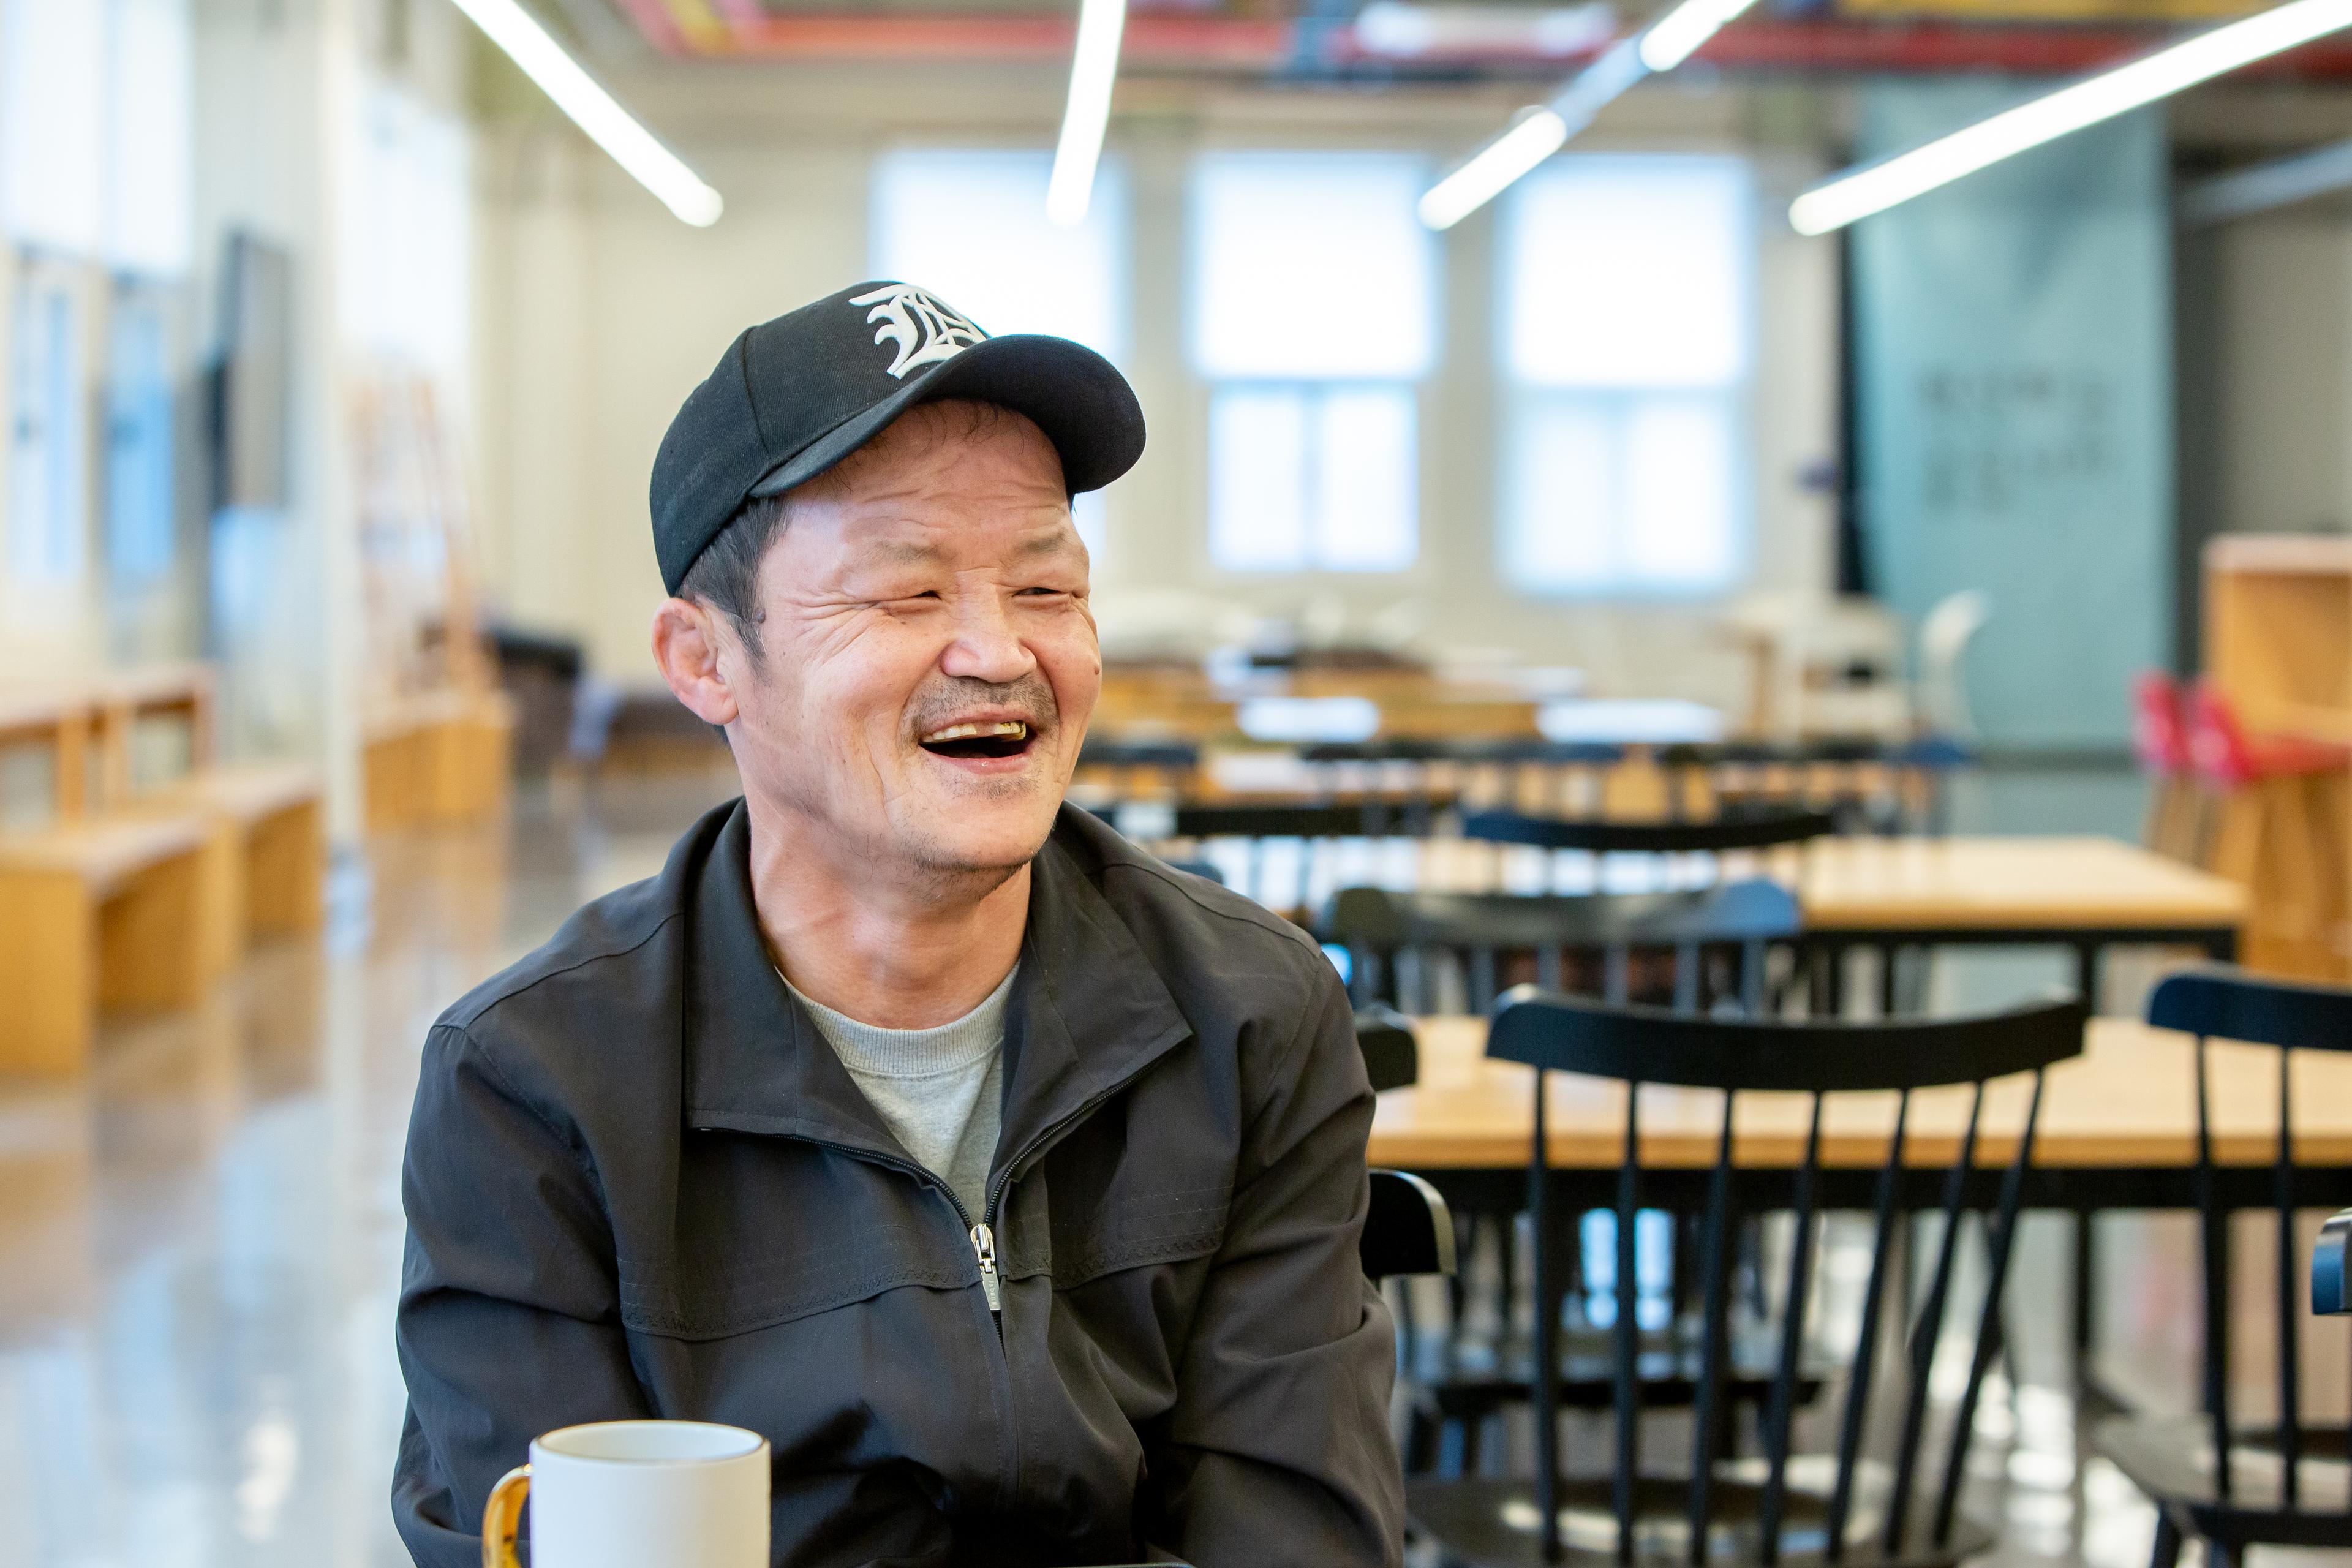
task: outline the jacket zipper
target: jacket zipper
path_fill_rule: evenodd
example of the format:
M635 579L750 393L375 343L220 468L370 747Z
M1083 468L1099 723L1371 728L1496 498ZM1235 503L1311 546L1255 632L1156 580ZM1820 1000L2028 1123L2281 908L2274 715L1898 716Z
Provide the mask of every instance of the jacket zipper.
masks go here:
M1061 1119L1046 1127L1003 1167L1000 1177L988 1186L982 1217L975 1222L959 1196L937 1173L915 1163L819 1138L797 1135L803 1141L845 1155L904 1171L934 1187L946 1197L965 1226L980 1269L981 1283L999 1345L999 1363L1009 1381L1011 1370L1003 1341L1002 1276L998 1266L994 1224L1005 1187L1015 1170L1049 1151L1096 1110L1134 1080L1132 1073L1082 1101ZM1013 1434L1013 1417L1008 1406L1007 1444L1010 1460L1004 1489L1008 1506L1018 1487L1020 1447Z
M1003 1166L1003 1178L988 1188L982 1218L975 1224L955 1194L940 1184L968 1226L968 1232L980 1269L981 1284L1001 1342L1003 1335L1002 1280L998 1266L994 1223L1003 1191L1015 1169L1045 1152L1129 1081L1122 1080L1076 1106L1066 1116L1046 1128Z
M969 1233L979 1264L982 1284L990 1310L995 1321L1001 1339L1003 1330L1001 1285L996 1260L995 1243L992 1226L985 1221L971 1226Z
M982 1216L976 1222L959 1196L935 1173L913 1162L897 1159L875 1151L795 1133L800 1140L855 1158L903 1171L933 1187L948 1199L966 1230L980 1272L980 1281L1001 1345L1003 1334L1003 1279L999 1267L994 1223L1004 1188L1015 1169L1048 1151L1094 1110L1133 1080L1131 1077L1113 1084L1073 1108L1066 1116L1045 1129L1003 1169L1002 1178L989 1187Z

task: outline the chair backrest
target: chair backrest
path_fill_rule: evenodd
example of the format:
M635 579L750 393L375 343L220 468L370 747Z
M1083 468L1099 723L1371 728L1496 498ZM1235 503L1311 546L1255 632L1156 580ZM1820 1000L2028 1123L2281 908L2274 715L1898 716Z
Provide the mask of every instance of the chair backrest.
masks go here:
M2228 1240L2230 1206L2217 1188L2210 1079L2211 1042L2217 1039L2279 1048L2279 1072L2272 1184L2277 1243L2274 1286L2279 1458L2284 1500L2291 1508L2298 1500L2298 1462L2302 1455L2298 1332L2303 1306L2295 1226L2297 1186L2291 1112L2294 1053L2299 1049L2352 1051L2352 989L2278 980L2217 964L2187 970L2166 977L2149 996L2147 1023L2196 1037L2194 1074L2199 1122L2196 1175L2203 1255L2202 1289L2206 1330L2202 1359L2202 1391L2216 1454L2215 1486L2225 1501L2232 1491L2231 1386L2228 1363L2231 1279Z
M1830 816L1840 833L1942 832L1945 828L1945 792L1949 773L1976 761L1972 746L1949 733L1935 733L1894 743L1865 737L1833 737L1791 742L1746 741L1661 748L1656 761L1668 773L1668 813L1677 818L1703 815L1702 805L1734 814L1774 807L1819 811Z
M2352 1295L2347 1295L2347 1282L2352 1282L2352 1208L2336 1211L2325 1223L2315 1248L2312 1268L2312 1310L2315 1316L2340 1316L2352 1314Z
M2242 787L2256 780L2257 772L2247 739L2231 702L2212 684L2200 679L2189 685L2182 708L2188 757L2193 769L2213 782L2231 788Z
M1906 1133L1916 1092L1947 1085L1973 1089L1965 1131L1942 1181L1942 1237L1902 1354L1906 1376L1882 1538L1889 1557L1916 1539L1915 1493L1922 1462L1931 1369L1944 1330L1989 1079L2031 1072L2034 1076L2024 1122L1983 1226L1989 1258L1967 1374L1924 1530L1933 1542L1948 1542L1981 1385L1998 1345L1998 1318L2047 1066L2081 1051L2085 1011L2073 1000L1958 1019L1851 1023L1718 1018L1605 1004L1521 988L1508 994L1494 1017L1486 1054L1536 1068L1529 1195L1535 1241L1535 1368L1554 1368L1562 1301L1554 1249L1546 1079L1558 1071L1625 1084L1624 1134L1615 1187L1616 1233L1612 1495L1620 1561L1631 1561L1641 1462L1636 1214L1657 1204L1645 1194L1642 1085L1722 1090L1722 1109L1704 1205L1697 1299L1701 1320L1685 1505L1691 1562L1702 1564L1710 1552L1730 1355L1731 1238L1754 1203L1734 1159L1736 1110L1747 1091L1792 1091L1810 1096L1810 1121L1785 1206L1794 1216L1762 1423L1765 1472L1756 1521L1761 1562L1777 1563L1788 1503L1787 1479L1811 1286L1825 1098L1834 1093L1895 1092L1885 1152L1875 1172L1875 1247L1848 1369L1822 1552L1830 1562L1843 1557L1883 1335L1882 1319L1907 1167ZM1546 1560L1558 1560L1558 1438L1555 1379L1534 1376L1539 1524Z
M1448 803L1423 794L1402 797L1367 796L1352 801L1266 802L1263 803L1137 802L1119 808L1113 820L1121 831L1167 854L1169 845L1191 845L1180 858L1215 864L1228 886L1284 914L1301 913L1349 877L1335 840L1421 840L1430 837ZM1363 877L1370 868L1357 868L1354 875Z
M1370 1205L1360 1240L1360 1255L1366 1277L1377 1280L1402 1277L1454 1274L1456 1264L1455 1239L1448 1205L1435 1187L1421 1177L1399 1171L1374 1169L1370 1172Z
M1570 810L1596 807L1603 797L1606 778L1627 761L1623 748L1609 744L1550 742L1535 737L1478 738L1387 736L1361 742L1318 742L1296 748L1298 759L1329 780L1338 793L1425 794L1466 804Z
M1976 733L1961 664L1969 647L1991 617L1991 598L1980 590L1964 589L1946 596L1930 608L1920 623L1916 638L1917 657L1916 712L1927 729L1933 733L1969 737Z
M1734 997L1751 1011L1759 1008L1767 945L1790 941L1801 931L1801 911L1790 890L1768 880L1741 880L1699 889L1624 894L1402 893L1370 888L1343 889L1326 907L1316 929L1320 939L1348 951L1351 994L1360 1006L1382 1001L1420 1015L1443 1010L1438 976L1448 964L1460 967L1462 1011L1486 1013L1505 987L1511 960L1531 960L1538 984L1564 990L1570 955L1601 955L1602 994L1622 1000L1633 988L1632 956L1637 950L1670 950L1675 961L1671 984L1679 1007L1693 1009ZM1713 984L1706 967L1709 955L1725 952L1732 965L1727 981Z
M1829 813L1795 807L1770 806L1727 813L1707 820L1650 822L1547 818L1504 811L1473 812L1463 818L1463 837L1494 842L1602 854L1714 854L1798 845L1834 833L1837 824Z
M1370 1085L1376 1092L1412 1085L1418 1080L1418 1045L1409 1019L1391 1007L1376 1003L1358 1009L1354 1016L1355 1033Z

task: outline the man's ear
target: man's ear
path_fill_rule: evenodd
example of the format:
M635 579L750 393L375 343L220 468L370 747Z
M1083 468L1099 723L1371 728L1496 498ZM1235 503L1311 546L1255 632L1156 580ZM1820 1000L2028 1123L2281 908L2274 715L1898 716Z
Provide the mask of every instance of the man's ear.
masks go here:
M703 605L672 596L657 607L651 629L652 652L667 685L683 705L709 725L723 726L733 721L740 714L737 700L720 660L722 652L737 653L730 629L720 627L720 614Z

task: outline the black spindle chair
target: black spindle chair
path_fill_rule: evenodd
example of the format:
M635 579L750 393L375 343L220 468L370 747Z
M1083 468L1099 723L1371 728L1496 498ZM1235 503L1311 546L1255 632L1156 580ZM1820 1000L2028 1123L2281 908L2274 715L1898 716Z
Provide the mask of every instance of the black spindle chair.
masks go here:
M1626 1085L1622 1160L1612 1180L1619 1248L1609 1456L1597 1476L1567 1478L1560 1468L1559 1392L1551 1378L1533 1377L1536 1473L1531 1479L1417 1482L1407 1487L1412 1528L1448 1563L1665 1562L1953 1564L1991 1543L1958 1511L1976 1405L1999 1343L1999 1313L2047 1066L2080 1053L2085 1013L2071 1001L1962 1019L1803 1023L1709 1017L1599 1003L1522 988L1507 996L1491 1026L1488 1056L1534 1067L1529 1204L1535 1221L1537 1368L1556 1365L1563 1301L1553 1224L1569 1175L1549 1163L1548 1078L1559 1071ZM1826 1492L1801 1489L1790 1481L1795 1417L1808 1382L1804 1363L1817 1215L1854 1173L1822 1167L1823 1108L1830 1095L1895 1092L1886 1154L1869 1181L1875 1244L1836 1423L1833 1479ZM1697 1345L1668 1352L1690 1362L1694 1395L1685 1463L1645 1471L1642 1434L1646 1387L1631 1246L1636 1212L1675 1195L1704 1216ZM1733 1367L1731 1243L1745 1215L1782 1209L1794 1216L1755 1456L1742 1463L1726 1410ZM1967 1214L1983 1209L1987 1274L1959 1400L1939 1424L1947 1437L1941 1464L1928 1462L1931 1373L1954 1291L1955 1260ZM1706 1173L1643 1163L1643 1085L1722 1092L1713 1165ZM1922 1178L1940 1188L1941 1237L1900 1357L1882 1343L1899 1218L1924 1196ZM1748 1091L1791 1091L1810 1096L1809 1128L1794 1171L1737 1162L1737 1108ZM1940 1181L1913 1163L1906 1133L1918 1092L1948 1087L1969 1093L1965 1131ZM2024 1118L1989 1206L1977 1174L1989 1081L2032 1073ZM1876 1423L1892 1444L1891 1481L1865 1489L1863 1464L1882 1358L1896 1362L1900 1396Z
M1369 1208L1360 1240L1360 1257L1367 1277L1376 1281L1419 1276L1450 1276L1455 1268L1454 1242L1449 1210L1442 1194L1428 1181L1408 1173L1373 1168L1369 1173Z
M1349 802L1267 803L1141 803L1120 810L1112 820L1123 834L1145 840L1163 855L1181 847L1183 859L1210 861L1227 870L1226 883L1278 913L1304 918L1318 875L1338 875L1318 865L1318 858L1342 841L1429 837L1444 804L1422 796L1401 798L1370 797ZM1295 868L1295 878L1278 874L1283 868Z
M1727 805L1713 817L1690 821L1637 822L1552 819L1500 812L1469 814L1462 821L1463 837L1504 844L1527 845L1551 851L1576 850L1599 858L1701 855L1712 858L1720 872L1726 856L1763 856L1777 850L1794 850L1795 860L1780 868L1781 877L1794 884L1803 878L1803 846L1837 832L1838 821L1831 812L1788 805ZM1815 1011L1829 1011L1840 989L1831 970L1838 956L1827 948L1817 948L1809 955L1811 1005ZM1890 951L1883 960L1891 977L1895 961Z
M1940 836L1948 829L1948 781L1951 773L1975 761L1972 752L1947 737L1926 737L1898 743L1863 738L1834 738L1797 742L1744 742L1675 745L1661 749L1657 761L1669 775L1669 802L1675 816L1695 816L1703 805L1722 812L1774 805L1823 811L1832 816L1842 833L1895 835L1922 833Z
M1348 952L1350 989L1360 1009L1487 1012L1517 971L1550 988L1564 988L1571 973L1591 979L1611 1001L1655 992L1686 1013L1731 1005L1749 1014L1761 1012L1770 953L1798 937L1801 917L1794 897L1775 882L1746 881L1665 893L1555 895L1402 893L1363 888L1344 889L1329 902L1316 926L1319 939ZM1528 1380L1517 1369L1533 1352L1513 1325L1520 1277L1517 1202L1467 1206L1462 1215L1465 1252L1491 1252L1493 1274L1456 1274L1443 1334L1424 1340L1416 1323L1403 1322L1415 1402L1409 1459L1416 1469L1475 1468L1485 1427L1498 1413L1525 1402ZM1570 1354L1564 1397L1586 1406L1608 1397L1607 1372L1580 1340ZM1671 1279L1644 1273L1648 1292L1688 1295L1691 1225L1680 1224ZM1671 1377L1652 1392L1655 1402L1688 1401L1686 1384ZM1604 1224L1591 1240L1604 1255L1610 1248ZM1473 1320L1494 1323L1491 1343ZM1359 1039L1364 1042L1367 1011L1359 1011ZM1449 971L1460 976L1459 987L1439 981Z
M1598 993L1622 1001L1636 992L1635 959L1651 952L1672 955L1671 971L1645 970L1643 978L1672 996L1679 1008L1691 1011L1735 998L1747 1012L1761 1011L1769 950L1795 940L1802 922L1794 895L1775 882L1745 879L1696 889L1641 893L1545 894L1400 892L1370 888L1342 889L1326 906L1315 927L1320 939L1348 952L1351 994L1360 1007L1379 1001L1421 1016L1445 1011L1488 1012L1518 969L1547 988L1567 990L1571 968L1600 966ZM1441 976L1452 969L1460 976L1459 999L1453 1007Z
M2352 1436L2344 1426L2321 1427L2303 1421L2299 1327L2304 1313L2295 1225L2299 1201L2309 1206L2295 1161L2291 1114L2294 1053L2303 1049L2352 1051L2352 990L2272 979L2219 965L2174 973L2158 984L2147 1005L2148 1023L2196 1036L2194 1073L2199 1121L2195 1176L2201 1237L2204 1325L2201 1420L2119 1417L2098 1427L2095 1444L2158 1505L2153 1568L2172 1568L2186 1536L2202 1539L2213 1568L2231 1568L2250 1545L2352 1549L2352 1497L2330 1484L2331 1501L2314 1495L2306 1461L2340 1468ZM2230 1201L2215 1160L2211 1086L2216 1040L2278 1048L2277 1125L2268 1185L2277 1237L2273 1331L2277 1342L2275 1400L2272 1419L2257 1427L2234 1417L2229 1356L2231 1331ZM2243 1063L2242 1048L2224 1047ZM2323 1234L2322 1262L2331 1237Z
M1413 1085L1418 1079L1418 1043L1409 1020L1392 1009L1378 1003L1355 1010L1354 1022L1357 1039L1370 1084L1375 1092Z
M1465 816L1461 831L1465 837L1557 850L1577 850L1597 855L1717 855L1796 846L1836 832L1838 824L1832 813L1793 805L1769 804L1729 809L1707 818L1633 821L1606 818L1556 818L1505 810L1477 811Z

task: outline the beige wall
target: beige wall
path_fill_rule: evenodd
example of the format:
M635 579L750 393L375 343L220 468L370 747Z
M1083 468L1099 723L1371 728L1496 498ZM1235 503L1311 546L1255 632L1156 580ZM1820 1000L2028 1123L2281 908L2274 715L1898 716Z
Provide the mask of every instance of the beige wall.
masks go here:
M483 167L481 460L489 589L519 620L582 637L599 672L625 682L651 679L646 626L660 595L646 521L646 476L667 418L738 331L866 275L866 174L874 152L902 142L1049 145L1061 88L1058 73L993 72L982 86L898 73L741 76L709 68L621 86L727 199L727 216L708 231L685 227L565 129L544 119L486 132ZM1582 664L1607 690L1739 695L1739 668L1706 629L1706 606L1613 608L1529 599L1497 582L1493 531L1497 416L1490 353L1491 223L1475 216L1445 237L1443 361L1424 390L1420 563L1398 576L1232 577L1208 564L1202 520L1204 393L1185 364L1181 332L1183 187L1190 154L1203 145L1376 146L1423 150L1440 166L1504 118L1505 100L1460 93L1294 94L1138 83L1124 89L1111 146L1128 165L1134 199L1132 375L1151 426L1144 461L1110 492L1097 593L1114 614L1121 588L1191 586L1274 614L1295 612L1310 595L1337 594L1355 621L1409 595L1424 599L1426 637L1442 647L1510 647L1533 662ZM1817 165L1801 153L1759 153L1763 329L1755 413L1757 586L1823 584L1830 577L1830 510L1794 482L1800 468L1835 452L1835 248L1794 237L1780 220L1788 196ZM1758 104L1741 92L1635 94L1591 136L1591 146L1754 150Z
M2352 526L2352 223L2339 207L2316 203L2227 225L2216 235L2215 267L2219 315L2215 364L2220 526L2229 531L2301 531Z

